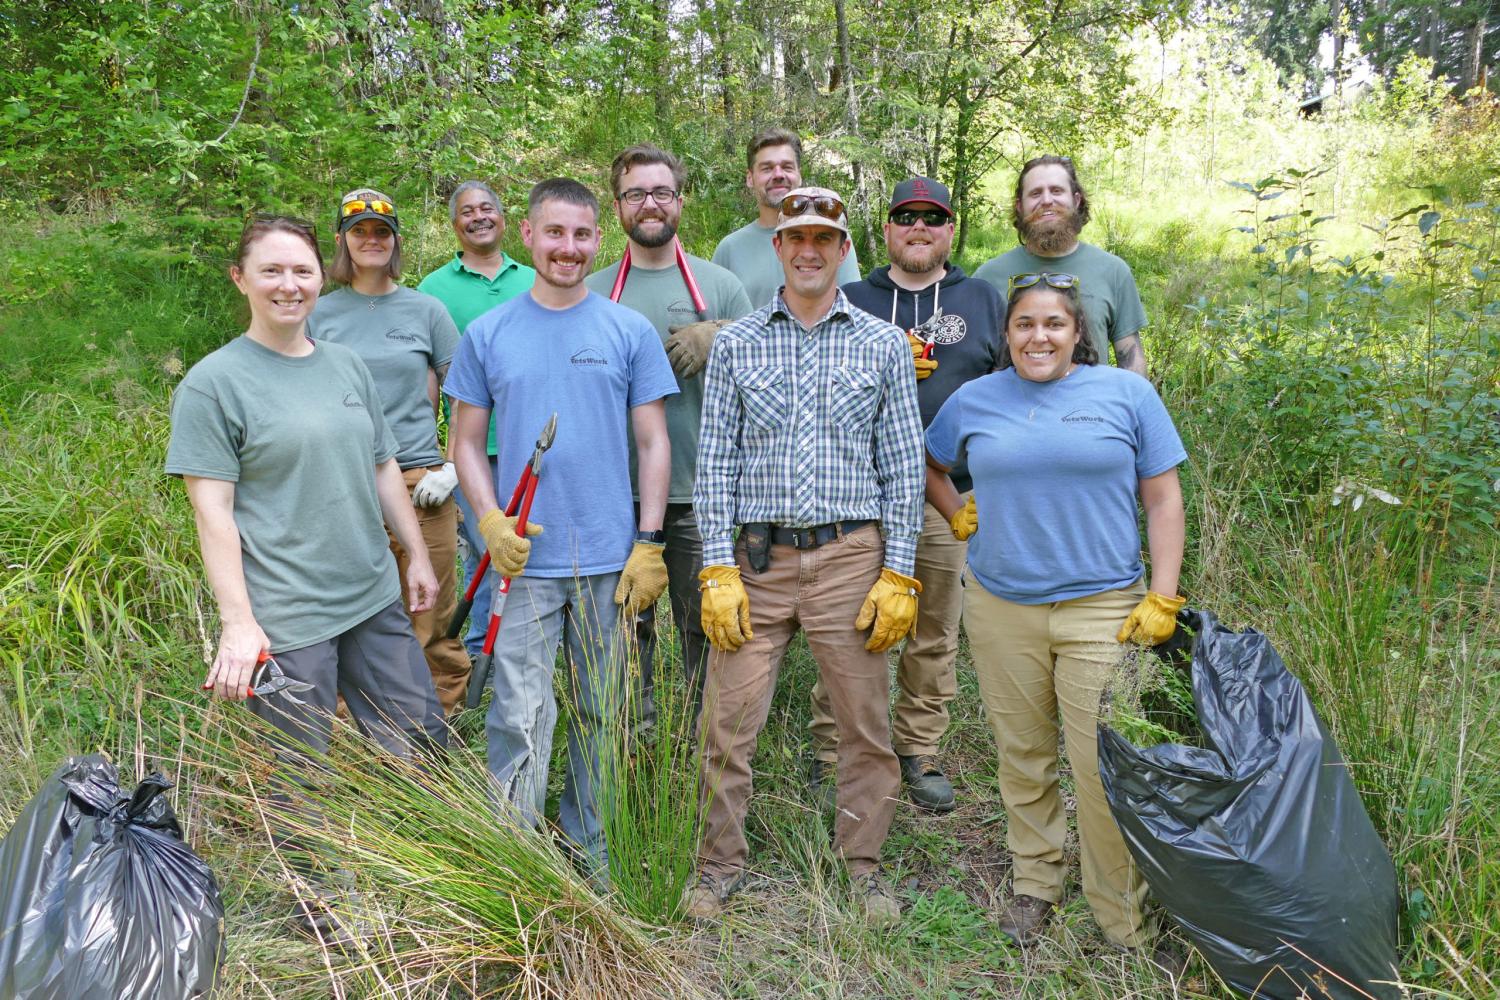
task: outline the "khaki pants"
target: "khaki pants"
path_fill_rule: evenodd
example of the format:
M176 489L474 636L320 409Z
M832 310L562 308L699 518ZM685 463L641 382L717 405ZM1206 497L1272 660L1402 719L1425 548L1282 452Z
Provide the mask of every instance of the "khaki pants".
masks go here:
M438 583L438 596L433 608L428 611L409 615L414 633L425 657L444 713L451 714L463 707L471 665L462 640L446 638L448 624L456 606L457 506L451 497L436 508L414 507L418 522ZM406 551L388 531L391 550L396 559L401 582L403 608L411 606L405 579L409 561ZM428 470L423 467L403 471L409 495ZM475 614L484 614L476 604Z
M1146 886L1112 817L1098 776L1097 733L1099 695L1123 649L1113 640L1120 625L1146 592L1142 583L1073 600L1037 605L1019 605L992 595L967 571L964 575L964 621L969 634L982 702L999 750L999 784L1008 819L1009 844L1014 860L1014 892L1060 903L1065 882L1064 849L1067 822L1058 782L1059 715L1076 789L1083 892L1108 940L1125 947L1140 947L1155 937L1155 927L1142 915Z
M706 803L699 860L701 870L721 877L743 870L749 853L743 827L752 791L751 756L769 711L779 664L798 626L805 631L840 732L834 847L855 876L875 868L895 811L899 789L899 767L890 747L886 654L864 650L868 635L853 628L862 602L880 575L885 548L874 523L815 549L800 551L790 546L773 546L769 569L760 575L750 570L741 545L736 556L748 596L754 637L733 654L711 651L700 723L700 794Z
M925 505L925 522L917 547L914 575L922 585L915 636L907 641L900 656L896 676L898 689L893 714L893 750L903 756L935 754L949 722L948 706L956 696L956 659L963 590L960 581L968 545L954 538L948 521L929 503ZM821 677L813 689L810 727L814 756L829 763L838 760L838 733Z

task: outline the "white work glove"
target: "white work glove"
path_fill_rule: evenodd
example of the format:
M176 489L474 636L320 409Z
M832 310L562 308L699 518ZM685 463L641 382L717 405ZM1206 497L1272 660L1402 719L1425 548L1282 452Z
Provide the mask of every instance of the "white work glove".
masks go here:
M455 465L448 461L438 471L428 471L413 489L412 500L415 507L428 508L440 506L448 499L457 486L458 482Z

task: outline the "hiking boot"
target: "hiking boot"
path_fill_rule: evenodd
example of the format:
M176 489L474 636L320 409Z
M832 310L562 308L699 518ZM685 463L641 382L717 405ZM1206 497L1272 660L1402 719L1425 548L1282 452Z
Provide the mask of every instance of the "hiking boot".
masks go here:
M717 876L701 871L695 881L686 888L679 906L684 917L696 923L712 922L720 918L726 901L739 887L743 879L742 873L731 876Z
M936 813L947 813L955 807L955 795L952 785L943 772L934 754L902 755L898 754L903 780L907 787L912 803L925 811Z
M824 815L833 815L836 809L837 779L835 763L814 757L809 764L809 797Z
M900 904L887 881L875 869L851 878L853 895L862 906L865 919L870 926L877 928L889 928L899 923L901 918Z
M1024 894L1016 894L1003 906L998 916L998 929L1017 944L1024 947L1038 939L1054 907L1054 903Z

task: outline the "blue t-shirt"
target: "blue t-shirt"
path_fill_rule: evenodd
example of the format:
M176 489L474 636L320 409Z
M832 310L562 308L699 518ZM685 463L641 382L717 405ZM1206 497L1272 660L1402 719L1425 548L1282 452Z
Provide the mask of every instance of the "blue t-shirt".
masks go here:
M979 528L968 541L969 570L988 592L1015 603L1033 605L1082 597L1130 585L1143 575L1138 518L1138 480L1162 474L1186 460L1184 447L1153 385L1137 374L1115 367L1081 365L1065 378L1049 383L1026 382L1011 368L965 383L944 403L927 431L927 450L945 467L965 456L973 480Z
M656 330L641 314L590 291L582 302L563 310L546 309L525 293L471 321L455 355L443 389L454 399L493 410L497 445L497 501L506 504L545 424L554 412L559 416L555 441L543 458L540 477L529 519L545 529L533 539L525 574L542 579L617 572L624 566L633 544L635 526L627 444L629 409L676 393L677 383Z

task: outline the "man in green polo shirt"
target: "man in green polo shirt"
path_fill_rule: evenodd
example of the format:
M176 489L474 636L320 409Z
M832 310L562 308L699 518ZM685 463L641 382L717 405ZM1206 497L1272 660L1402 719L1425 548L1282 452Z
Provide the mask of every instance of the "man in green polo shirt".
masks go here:
M417 289L442 301L462 335L474 319L531 288L535 277L534 269L511 258L501 248L505 227L500 200L485 182L470 179L458 185L449 199L450 220L460 247L451 261L425 276ZM464 587L466 591L486 544L478 534L477 520L460 489L453 493L462 515L461 529L466 540ZM487 622L483 613L474 613L465 643L471 658L480 652ZM490 608L490 580L483 580L475 596L474 609ZM492 424L487 445L492 465L497 451ZM452 472L451 462L443 471Z

